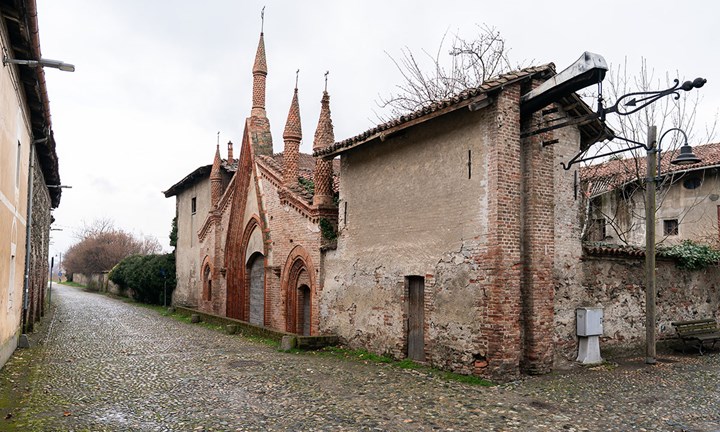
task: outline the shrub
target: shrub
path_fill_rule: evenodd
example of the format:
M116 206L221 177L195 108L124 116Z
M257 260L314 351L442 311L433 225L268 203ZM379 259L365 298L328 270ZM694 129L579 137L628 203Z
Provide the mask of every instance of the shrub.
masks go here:
M678 267L690 270L700 270L712 265L718 264L720 260L720 251L716 250L709 246L696 243L690 240L685 240L680 244L669 247L658 252L660 256L675 258Z
M109 274L109 279L124 289L132 289L134 293L134 299L143 303L156 304L163 304L165 289L167 290L168 302L176 285L175 272L175 255L171 254L141 255L133 255L122 260Z

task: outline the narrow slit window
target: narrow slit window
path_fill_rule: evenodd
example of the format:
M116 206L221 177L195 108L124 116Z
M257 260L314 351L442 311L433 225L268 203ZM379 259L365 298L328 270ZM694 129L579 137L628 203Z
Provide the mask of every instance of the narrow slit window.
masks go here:
M467 168L468 170L468 179L471 179L472 173L472 157L471 150L468 150Z
M664 220L664 235L669 236L675 236L679 234L679 223L677 219L670 219L668 220Z
M196 213L196 197L193 197L191 200L191 213L194 214Z

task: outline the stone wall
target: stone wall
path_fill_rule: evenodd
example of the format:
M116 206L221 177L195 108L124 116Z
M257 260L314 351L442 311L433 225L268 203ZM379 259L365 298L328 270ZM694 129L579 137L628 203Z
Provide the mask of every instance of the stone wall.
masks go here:
M73 273L73 282L80 284L91 290L102 292L107 292L116 295L131 298L133 298L134 294L133 290L129 288L125 289L122 288L109 279L109 272L105 272L101 273L86 274L78 273Z
M52 222L50 195L38 160L35 154L33 182L32 215L30 264L28 284L28 307L26 313L26 331L32 331L35 322L39 321L45 311L45 301L49 271L49 256L50 226Z
M74 273L72 278L73 282L77 283L86 287L86 288L94 291L103 292L107 291L108 277L108 272L102 273L96 273L90 274Z
M611 349L628 350L643 345L645 338L645 303L644 258L585 257L577 266L578 281L559 280L556 287L555 304L555 344L556 348L555 365L561 367L576 358L577 348L575 308L593 306L604 306L604 335L601 339L601 351ZM706 318L720 318L720 267L715 266L697 272L678 269L673 261L658 260L656 273L657 283L657 316L658 340L674 336L671 321Z

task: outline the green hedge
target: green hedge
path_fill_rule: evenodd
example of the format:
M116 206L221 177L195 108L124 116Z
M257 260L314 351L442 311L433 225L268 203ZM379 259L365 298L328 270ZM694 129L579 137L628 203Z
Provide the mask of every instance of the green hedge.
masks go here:
M155 255L133 255L124 259L113 268L109 275L109 279L124 289L131 289L134 293L134 299L143 303L156 304L163 304L165 288L167 292L167 302L170 303L171 294L176 285L175 272L175 258L174 253Z

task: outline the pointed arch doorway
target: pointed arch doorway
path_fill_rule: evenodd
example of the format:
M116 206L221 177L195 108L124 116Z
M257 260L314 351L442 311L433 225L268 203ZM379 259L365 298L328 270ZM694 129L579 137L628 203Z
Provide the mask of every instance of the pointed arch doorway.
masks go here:
M264 266L265 258L261 253L257 252L252 254L247 264L247 278L249 289L249 322L255 325L264 326L265 281L265 271Z
M286 331L292 333L304 335L309 335L313 334L313 328L312 324L313 316L313 294L314 278L313 267L306 252L301 246L297 246L291 253L287 260L282 283L286 298Z

